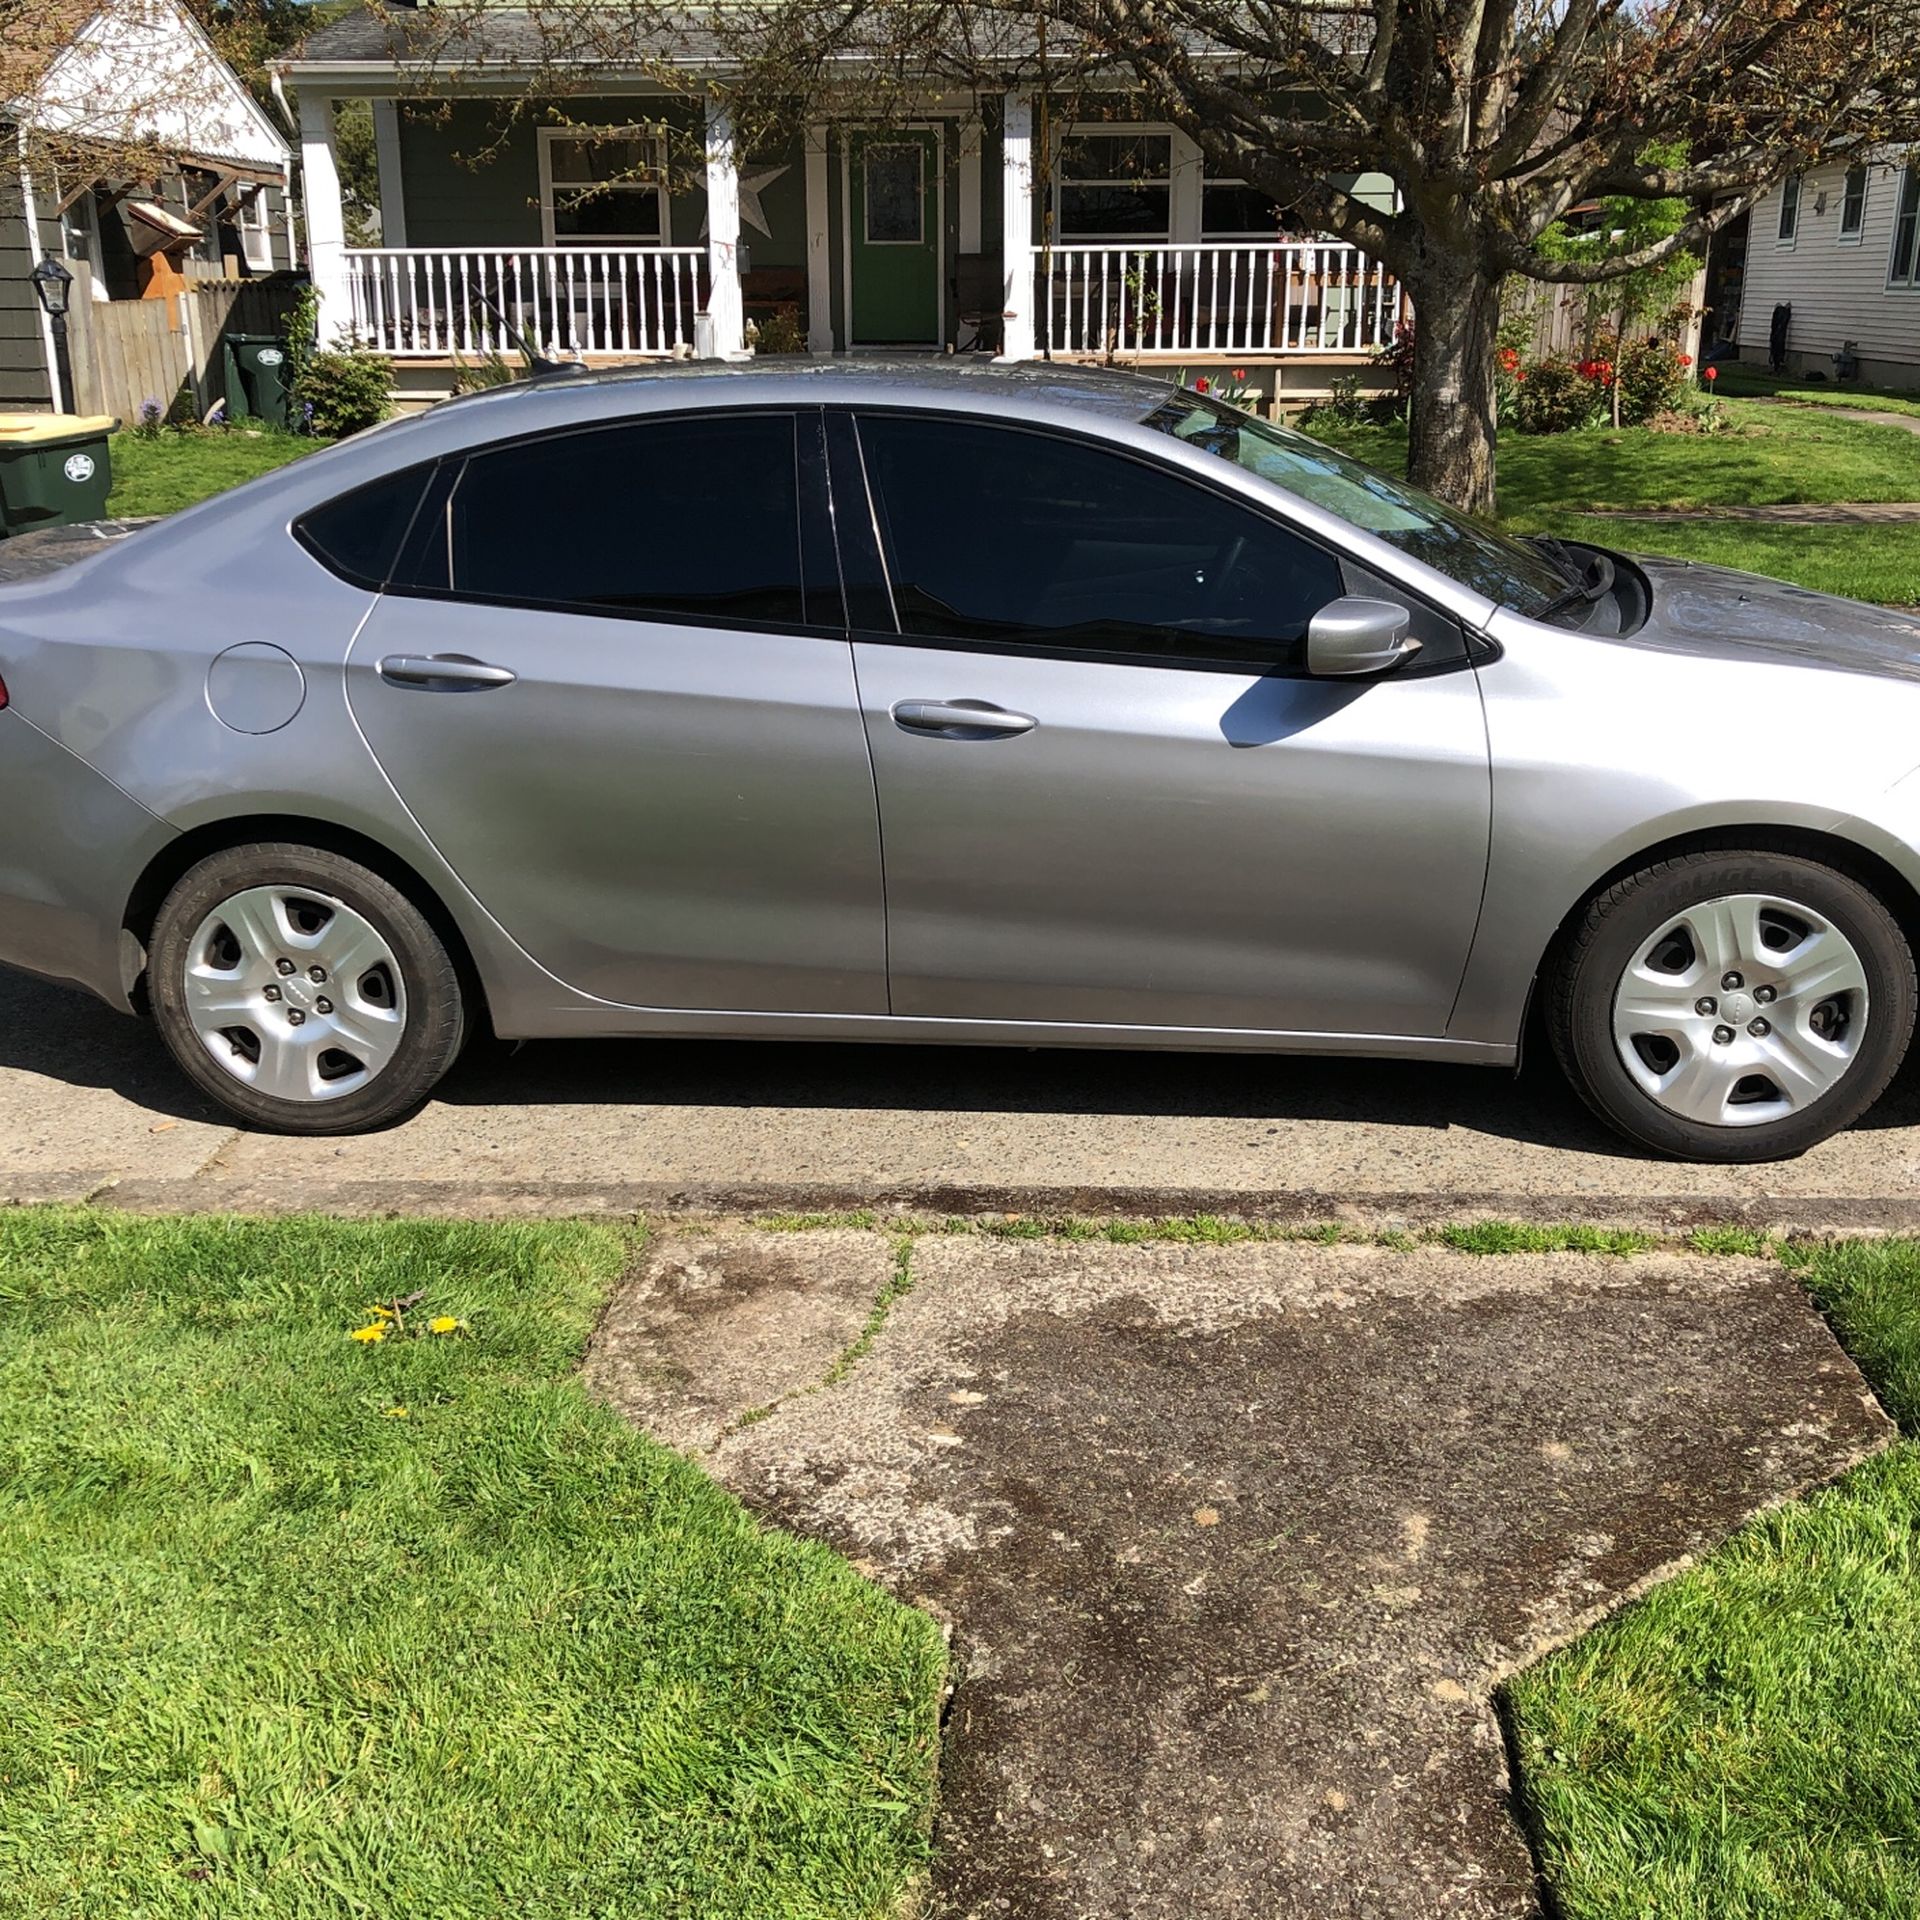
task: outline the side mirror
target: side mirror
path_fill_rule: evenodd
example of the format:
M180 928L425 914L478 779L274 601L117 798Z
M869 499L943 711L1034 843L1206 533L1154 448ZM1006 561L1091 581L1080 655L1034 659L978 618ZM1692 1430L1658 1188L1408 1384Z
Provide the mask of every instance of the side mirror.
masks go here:
M1382 673L1418 651L1421 643L1410 634L1411 617L1407 609L1392 602L1360 596L1343 596L1320 610L1309 622L1307 641L1307 668L1313 676L1344 677Z

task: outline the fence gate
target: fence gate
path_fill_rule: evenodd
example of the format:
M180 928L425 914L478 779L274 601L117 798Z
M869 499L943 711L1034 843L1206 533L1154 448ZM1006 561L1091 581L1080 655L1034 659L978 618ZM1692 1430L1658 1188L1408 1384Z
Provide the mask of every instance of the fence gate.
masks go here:
M69 313L69 333L77 412L115 415L131 426L149 399L168 409L184 384L192 388L195 417L203 418L224 393L219 340L225 332L280 333L298 298L300 283L290 275L252 281L204 281L176 294L157 299L94 301L83 268L77 273Z

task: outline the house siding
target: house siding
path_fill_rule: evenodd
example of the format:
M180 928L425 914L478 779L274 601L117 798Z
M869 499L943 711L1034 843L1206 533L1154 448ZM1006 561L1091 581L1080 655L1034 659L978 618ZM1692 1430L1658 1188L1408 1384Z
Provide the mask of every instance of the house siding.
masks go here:
M28 276L38 257L30 235L22 201L17 164L0 169L0 409L36 410L50 407L53 403L37 300ZM0 129L0 141L10 157L14 149L12 129Z
M499 101L465 100L442 104L400 104L397 133L408 245L414 247L530 248L542 245L537 122ZM692 133L699 109L692 102L616 96L569 99L565 122L576 126L617 125L656 119ZM773 250L782 239L782 221L774 222L776 241L750 233L756 263L805 265L804 173L796 146L793 167L764 197L769 210L791 201L789 259ZM697 245L701 239L706 197L702 187L679 181L669 196L672 245Z
M1888 286L1887 276L1902 169L1890 163L1871 165L1861 235L1857 242L1838 237L1846 166L1834 165L1811 169L1803 176L1796 236L1790 246L1777 240L1782 191L1777 187L1756 204L1751 216L1742 288L1738 341L1743 359L1766 360L1771 316L1776 304L1790 303L1793 309L1788 345L1795 370L1828 369L1828 356L1853 340L1867 379L1903 386L1920 385L1920 288Z

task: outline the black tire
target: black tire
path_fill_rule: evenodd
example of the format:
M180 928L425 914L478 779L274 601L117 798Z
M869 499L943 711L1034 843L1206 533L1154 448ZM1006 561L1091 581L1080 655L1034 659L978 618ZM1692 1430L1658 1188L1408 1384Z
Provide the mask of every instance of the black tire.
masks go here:
M1576 1090L1599 1117L1631 1140L1669 1158L1740 1165L1794 1157L1856 1122L1878 1099L1900 1067L1914 1030L1917 998L1915 962L1907 941L1886 906L1861 882L1807 858L1763 852L1711 851L1676 856L1629 875L1588 902L1546 980L1546 1018L1553 1051ZM1614 1039L1613 1016L1618 985L1642 947L1676 916L1712 900L1749 893L1772 895L1823 916L1852 943L1866 977L1868 1017L1854 1057L1827 1092L1777 1120L1741 1125L1708 1124L1671 1112L1638 1083L1623 1061Z
M246 1124L264 1130L301 1135L335 1135L374 1130L412 1113L428 1096L460 1053L466 1026L461 983L445 945L413 902L384 878L340 854L297 844L258 843L225 850L200 861L177 882L160 907L149 945L149 997L156 1024L173 1057L194 1084ZM220 1064L196 1030L185 997L189 947L208 914L247 889L265 886L306 888L344 904L368 921L390 950L403 982L405 1026L391 1057L365 1083L333 1097L308 1101L280 1098L252 1087Z

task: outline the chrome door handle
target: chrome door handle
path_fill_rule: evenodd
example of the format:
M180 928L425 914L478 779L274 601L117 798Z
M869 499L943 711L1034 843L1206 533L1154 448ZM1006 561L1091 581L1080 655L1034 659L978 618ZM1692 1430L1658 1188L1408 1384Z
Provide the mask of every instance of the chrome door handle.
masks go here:
M890 712L896 723L906 729L947 735L1008 736L1030 732L1036 724L1034 717L982 703L910 699L895 703Z
M377 667L382 678L396 685L448 691L480 690L508 686L516 680L514 671L459 655L420 656L397 654L382 658Z

